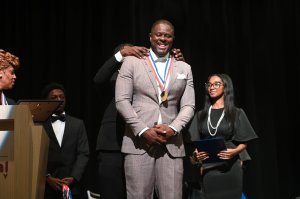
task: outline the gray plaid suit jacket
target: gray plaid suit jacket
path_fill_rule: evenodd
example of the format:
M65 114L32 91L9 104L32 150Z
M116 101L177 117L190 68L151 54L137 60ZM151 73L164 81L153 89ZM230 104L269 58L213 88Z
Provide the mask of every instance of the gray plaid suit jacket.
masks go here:
M147 147L141 140L138 134L146 127L152 127L157 120L160 112L162 117L162 123L170 125L176 128L180 132L186 125L194 115L195 103L195 98L192 71L190 66L186 63L181 61L177 61L172 57L172 65L170 71L170 81L167 88L168 96L168 102L165 104L159 104L157 83L154 72L151 68L150 63L148 59L139 59L132 56L125 57L125 59L120 69L116 84L115 96L116 98L116 107L117 109L123 117L127 125L123 139L122 148L122 152L134 154L142 154L146 152ZM174 157L181 157L185 156L185 152L183 144L182 134L180 133L168 140L166 146L170 154Z

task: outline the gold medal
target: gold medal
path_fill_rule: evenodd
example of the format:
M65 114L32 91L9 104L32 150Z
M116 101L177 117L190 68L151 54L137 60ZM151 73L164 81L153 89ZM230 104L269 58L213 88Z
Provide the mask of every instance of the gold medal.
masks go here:
M168 93L167 91L162 91L160 95L161 99L162 103L163 102L167 101Z

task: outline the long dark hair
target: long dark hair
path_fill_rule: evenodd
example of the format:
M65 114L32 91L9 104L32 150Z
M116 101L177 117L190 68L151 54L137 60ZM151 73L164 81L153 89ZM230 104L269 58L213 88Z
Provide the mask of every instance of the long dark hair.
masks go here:
M235 105L234 98L234 90L232 81L230 77L226 74L213 74L208 77L207 82L209 81L212 76L217 76L222 80L224 87L224 102L225 118L232 130L233 128L234 130L234 124L236 115L236 111L237 109ZM212 100L209 95L207 89L206 92L203 111L201 111L201 113L198 117L199 122L201 125L199 126L203 126L203 123L208 114L209 107L212 105Z

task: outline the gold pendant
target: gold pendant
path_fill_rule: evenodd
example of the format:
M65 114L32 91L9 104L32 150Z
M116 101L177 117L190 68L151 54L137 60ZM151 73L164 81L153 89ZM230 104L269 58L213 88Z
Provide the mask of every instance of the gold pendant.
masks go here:
M160 95L161 99L162 103L163 102L167 101L168 93L167 91L162 91Z

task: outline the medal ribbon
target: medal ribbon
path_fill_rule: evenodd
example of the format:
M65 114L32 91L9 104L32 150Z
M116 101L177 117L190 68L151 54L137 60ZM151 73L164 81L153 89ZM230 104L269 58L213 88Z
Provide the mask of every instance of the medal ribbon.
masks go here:
M169 77L171 65L172 59L168 58L167 61L164 72L164 76L163 78L160 76L156 65L150 52L150 59L148 56L148 59L150 63L151 67L155 74L155 77L157 81L158 82L162 92L163 90L164 92L167 80Z
M64 184L62 185L63 199L72 199L72 196L70 188L69 189L68 185Z

